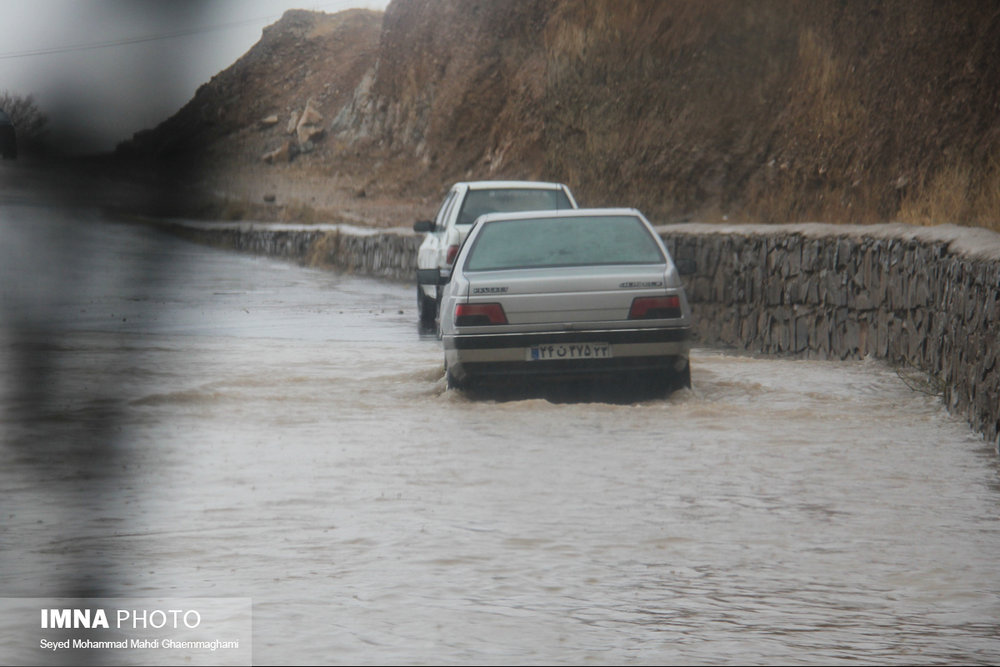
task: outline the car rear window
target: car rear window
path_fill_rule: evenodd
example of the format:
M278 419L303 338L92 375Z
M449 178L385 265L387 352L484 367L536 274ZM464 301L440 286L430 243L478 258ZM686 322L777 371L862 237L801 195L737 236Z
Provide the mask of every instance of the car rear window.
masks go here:
M666 261L662 251L647 227L638 217L627 216L590 216L490 221L481 229L472 246L464 268L469 271L612 264L660 264Z
M479 216L490 213L517 212L539 210L566 210L574 207L562 189L541 189L533 188L525 189L503 188L504 189L471 190L467 193L456 221L457 225L471 225Z

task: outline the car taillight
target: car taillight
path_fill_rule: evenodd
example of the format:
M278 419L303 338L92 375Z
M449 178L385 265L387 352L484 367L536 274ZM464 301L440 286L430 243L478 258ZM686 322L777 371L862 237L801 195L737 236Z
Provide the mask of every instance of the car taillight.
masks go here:
M677 318L681 316L680 298L674 294L670 296L646 297L638 297L633 300L629 313L629 319L652 319Z
M450 245L447 250L446 261L449 265L453 264L459 251L460 247L459 245Z
M455 326L482 326L507 323L507 318L500 303L485 303L483 304L458 304L455 309Z

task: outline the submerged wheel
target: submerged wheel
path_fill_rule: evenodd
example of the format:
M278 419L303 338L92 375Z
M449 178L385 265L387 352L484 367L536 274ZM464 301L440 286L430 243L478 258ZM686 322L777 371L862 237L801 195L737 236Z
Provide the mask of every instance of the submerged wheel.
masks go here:
M460 390L465 388L466 384L460 381L452 374L450 370L446 369L446 385L448 389Z
M688 363L683 370L676 373L674 385L675 389L680 389L691 388L691 374L690 363Z
M644 374L639 377L643 387L656 393L664 393L668 395L678 390L691 388L691 376L690 365L686 364L683 369L677 370L659 370L653 373Z
M437 316L437 303L436 299L427 297L423 292L422 288L419 284L417 287L417 305L420 324L426 327L434 326Z

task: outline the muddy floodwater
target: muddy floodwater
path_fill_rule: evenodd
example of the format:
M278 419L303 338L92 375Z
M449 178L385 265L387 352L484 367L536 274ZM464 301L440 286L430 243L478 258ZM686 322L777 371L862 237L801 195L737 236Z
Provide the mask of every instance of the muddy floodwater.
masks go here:
M471 396L445 388L439 342L417 330L414 287L346 276L198 246L141 226L107 223L97 214L9 200L0 206L0 429L3 463L0 472L0 598L99 593L103 596L248 597L253 601L253 658L260 664L944 664L1000 663L1000 469L995 451L931 395L910 387L893 369L874 361L822 362L754 358L699 348L693 353L693 388L669 396L615 400L615 391L567 399L541 395Z

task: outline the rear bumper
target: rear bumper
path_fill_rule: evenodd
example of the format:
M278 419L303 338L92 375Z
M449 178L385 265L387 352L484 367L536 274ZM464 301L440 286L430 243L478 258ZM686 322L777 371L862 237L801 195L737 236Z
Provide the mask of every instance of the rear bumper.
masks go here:
M458 381L535 376L568 377L636 373L671 373L680 372L687 368L691 337L690 327L663 329L646 329L551 332L494 335L486 334L444 336L442 340L448 372ZM561 359L529 360L532 347L594 342L609 343L613 352L609 358L593 359Z

